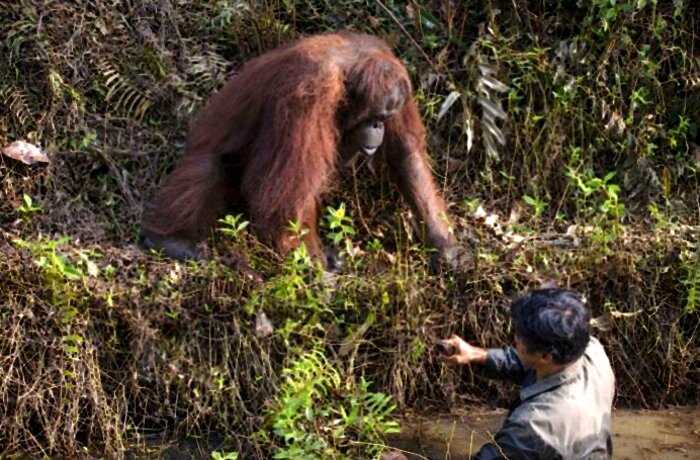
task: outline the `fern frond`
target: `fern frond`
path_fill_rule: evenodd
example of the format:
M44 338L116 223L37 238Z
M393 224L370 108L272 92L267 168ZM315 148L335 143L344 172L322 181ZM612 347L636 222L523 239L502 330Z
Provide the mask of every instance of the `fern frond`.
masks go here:
M104 79L103 84L106 90L105 101L109 103L113 103L114 110L121 113L126 116L142 120L148 110L153 104L153 98L149 90L142 90L131 80L118 69L109 62L103 61L97 64L101 74Z
M482 109L481 123L482 127L482 134L487 155L495 160L500 158L497 144L501 146L505 146L506 142L505 136L498 124L498 120L505 120L507 116L501 105L499 94L507 91L508 87L494 77L495 69L485 64L479 64L478 68L480 75L477 81L476 88L479 95L477 100Z
M6 110L8 115L13 119L17 126L22 126L26 128L26 125L33 119L30 107L30 96L24 89L11 85L0 89L0 100L4 100L7 101Z

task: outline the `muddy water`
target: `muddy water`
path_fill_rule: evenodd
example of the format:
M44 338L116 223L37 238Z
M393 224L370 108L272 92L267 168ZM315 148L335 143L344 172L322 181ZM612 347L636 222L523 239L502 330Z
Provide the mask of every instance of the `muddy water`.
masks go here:
M614 445L614 459L667 460L677 460L700 459L700 407L671 409L661 411L617 410L613 417ZM467 459L499 429L505 415L505 411L488 411L482 410L466 413L425 417L418 416L412 417L408 416L403 420L402 433L391 440L392 446L415 454L407 456L412 459L447 460L458 460Z

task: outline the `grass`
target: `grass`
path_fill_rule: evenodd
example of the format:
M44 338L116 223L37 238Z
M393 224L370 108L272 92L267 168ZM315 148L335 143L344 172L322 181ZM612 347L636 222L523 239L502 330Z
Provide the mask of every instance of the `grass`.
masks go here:
M50 154L51 164L27 166L0 155L0 374L0 453L59 456L145 456L174 439L220 437L212 458L266 458L324 444L326 458L376 456L391 413L387 408L447 408L456 404L503 404L510 391L467 370L460 373L443 368L432 355L432 340L454 332L488 347L510 342L507 306L512 297L551 278L586 295L595 318L596 332L609 352L618 379L617 405L645 407L698 403L698 259L700 64L698 60L698 6L689 1L595 1L579 7L570 2L475 2L308 1L108 2L61 2L21 0L3 7L0 24L0 147L20 138L41 145ZM210 240L213 261L181 264L139 250L135 245L142 205L182 151L188 122L206 99L243 61L298 36L341 28L348 27L384 36L408 65L428 131L435 174L447 198L459 240L475 252L476 269L439 275L429 271L430 253L415 237L412 217L382 170L345 175L324 204L324 242L337 245L348 261L345 273L330 279L311 265L302 250L284 262L251 236L242 215L225 218ZM244 253L267 281L256 284L217 260L233 249ZM291 403L306 394L338 430L319 430ZM256 335L255 318L262 310L273 324L273 335ZM366 425L348 415L365 413Z

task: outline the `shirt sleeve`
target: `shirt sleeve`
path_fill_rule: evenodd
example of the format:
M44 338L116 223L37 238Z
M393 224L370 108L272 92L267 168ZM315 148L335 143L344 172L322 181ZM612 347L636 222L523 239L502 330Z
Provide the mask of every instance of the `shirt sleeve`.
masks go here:
M494 348L487 350L487 357L482 369L484 374L489 378L501 380L508 380L520 384L524 381L528 374L528 372L523 365L518 356L516 350L512 347Z
M528 424L520 422L514 422L508 419L496 435L493 442L485 444L471 459L478 460L557 460L562 458L553 447L546 444L534 431Z

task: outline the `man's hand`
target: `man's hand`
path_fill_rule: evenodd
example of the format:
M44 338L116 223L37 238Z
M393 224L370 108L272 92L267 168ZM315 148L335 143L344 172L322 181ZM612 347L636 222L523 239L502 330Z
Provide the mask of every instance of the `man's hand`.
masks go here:
M453 335L448 339L444 340L445 343L451 345L455 352L450 356L444 358L445 363L449 365L468 364L474 364L472 363L482 364L486 361L487 355L487 350L479 347L473 346L469 344L457 335Z

